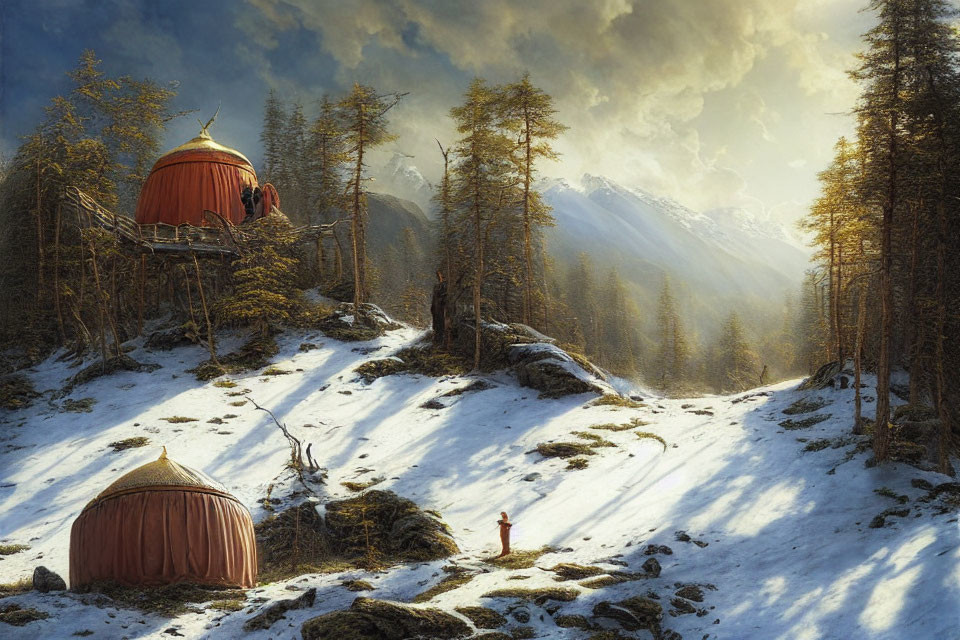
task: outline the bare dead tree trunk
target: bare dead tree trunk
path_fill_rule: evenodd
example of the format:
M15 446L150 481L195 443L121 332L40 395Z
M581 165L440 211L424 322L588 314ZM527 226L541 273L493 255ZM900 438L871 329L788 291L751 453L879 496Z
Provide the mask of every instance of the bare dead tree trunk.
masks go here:
M866 305L866 286L861 286L859 294L858 307L856 336L854 354L854 388L855 392L854 413L854 421L853 434L858 435L863 434L861 413L862 409L861 386L862 356L865 327Z
M886 461L890 438L889 420L890 408L889 400L891 363L890 350L893 319L892 272L892 232L894 213L898 200L898 137L900 77L900 16L893 21L893 60L891 93L893 102L889 117L888 168L887 196L883 206L881 230L881 265L880 282L881 316L879 361L877 366L876 411L874 438L874 452L878 462Z

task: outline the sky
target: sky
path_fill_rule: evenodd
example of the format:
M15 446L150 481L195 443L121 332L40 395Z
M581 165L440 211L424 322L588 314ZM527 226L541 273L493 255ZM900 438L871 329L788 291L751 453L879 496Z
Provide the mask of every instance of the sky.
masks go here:
M836 138L852 134L857 85L847 77L873 16L862 9L867 0L425 0L0 0L0 150L9 157L23 136L38 123L50 98L69 90L67 72L87 47L95 50L107 71L176 85L175 109L197 109L205 120L223 105L211 132L217 141L240 150L257 165L262 155L259 139L264 97L273 87L285 101L300 101L309 115L323 94L336 98L356 82L408 94L389 116L398 137L380 156L401 152L434 182L443 166L435 138L448 146L456 137L448 114L475 75L494 83L509 82L528 71L533 82L555 97L558 119L570 128L555 144L562 158L541 168L544 177L562 177L576 185L584 173L602 175L702 211L720 207L741 207L788 222L801 216L818 193L816 174L829 163ZM192 115L170 124L163 147L171 148L194 136L200 128Z

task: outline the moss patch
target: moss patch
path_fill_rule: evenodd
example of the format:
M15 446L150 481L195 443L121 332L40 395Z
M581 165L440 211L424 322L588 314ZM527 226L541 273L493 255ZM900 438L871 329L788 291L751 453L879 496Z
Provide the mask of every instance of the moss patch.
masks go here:
M233 388L237 386L237 383L231 380L220 380L213 383L213 386L219 388Z
M663 450L666 451L667 447L666 441L660 436L656 434L649 432L635 432L638 438L643 439L653 439L659 442L663 446Z
M350 491L358 492L366 490L383 482L386 478L382 477L377 477L365 482L358 482L346 481L339 483Z
M605 406L619 408L628 408L637 409L647 407L643 403L635 401L627 397L614 394L606 394L588 403L585 407Z
M196 422L199 420L196 418L180 416L174 416L160 419L172 424L177 424L191 422Z
M221 600L215 600L209 603L206 608L222 611L233 612L241 610L246 606L245 599L223 599Z
M515 550L507 556L484 559L483 562L497 566L501 568L514 570L531 568L534 566L537 559L546 554L556 550L551 547L545 546L535 550Z
M143 447L149 444L149 439L141 436L139 437L133 437L122 440L109 443L108 446L112 447L115 452L117 452L133 448Z
M507 588L495 590L482 595L481 597L488 598L506 598L515 599L532 602L541 605L550 600L564 602L569 602L574 600L578 597L580 592L574 589L566 588L544 587L546 588Z
M429 638L437 640L446 640L471 636L472 628L460 618L437 609L422 609L358 596L348 610L331 612L309 620L301 626L302 640L319 640L333 638L340 640L399 640L405 638Z
M0 408L11 410L15 410L28 407L40 394L36 392L30 380L25 376L16 374L5 376L0 379Z
M0 598L25 593L33 589L32 578L28 577L26 578L22 578L16 581L8 583L0 583Z
M291 373L290 371L286 370L274 366L270 366L262 371L260 375L269 376L274 376L287 375Z
M557 573L557 579L561 581L575 580L579 580L595 576L607 572L603 568L595 566L588 566L571 563L560 563L547 570Z
M10 555L24 551L30 549L29 545L19 544L0 544L0 556Z
M474 625L477 629L494 629L502 626L507 623L507 619L495 610L479 606L466 606L462 607L456 607L454 610L468 618Z
M424 561L444 558L460 552L445 524L438 518L419 509L416 504L389 491L369 490L357 497L326 503L326 519L321 518L312 502L306 502L276 514L255 525L260 559L261 581L271 581L311 572L324 573L358 568L371 569L406 561Z
M797 400L781 412L787 415L795 415L807 413L812 413L822 408L829 403L819 398L815 398L811 400L803 399Z
M596 455L590 446L583 443L575 442L558 442L556 443L542 443L537 445L536 450L539 454L545 457L550 457L569 458L581 455Z
M804 448L804 451L809 452L813 452L820 451L829 447L832 445L832 440L828 439L817 439L807 443Z
M449 375L462 375L470 371L471 367L467 360L458 355L444 352L432 346L410 347L401 350L391 357L368 361L357 367L355 371L368 383L378 378L394 374L407 373L438 377ZM444 395L457 395L466 391L482 390L489 387L480 380L463 389L455 390Z
M778 423L779 426L787 430L796 430L809 428L830 418L832 414L818 414L797 420L792 419L788 419Z
M97 401L95 398L89 397L75 400L71 399L65 399L60 407L63 411L79 413L83 412L87 413L92 412L93 408Z
M369 582L362 580L348 580L341 583L341 586L352 592L371 591L375 589Z
M368 384L381 377L403 372L407 370L406 364L398 358L394 357L372 360L363 363L354 369L361 379Z
M590 426L590 429L611 431L616 432L626 431L650 424L649 422L637 418L633 418L628 423L618 424L609 423Z
M270 364L270 360L280 351L272 335L266 336L257 336L246 343L236 351L218 358L218 363L207 361L188 371L188 373L193 373L198 380L207 381L226 374L234 374L252 370L262 369Z
M0 607L0 622L15 626L23 626L31 622L44 619L49 618L49 614L33 608L25 608L13 604Z
M232 601L242 601L246 599L245 591L240 589L182 583L157 587L129 587L109 582L101 582L78 589L81 593L99 592L109 597L122 607L173 617L189 612L199 612L200 608L195 605L207 602Z
M581 439L587 440L591 443L587 445L593 448L616 447L617 445L612 442L607 440L596 434L580 431L576 431L571 433Z
M412 602L417 603L421 603L426 602L441 594L458 588L468 583L474 578L476 574L460 567L444 567L444 570L450 572L440 582L414 597Z

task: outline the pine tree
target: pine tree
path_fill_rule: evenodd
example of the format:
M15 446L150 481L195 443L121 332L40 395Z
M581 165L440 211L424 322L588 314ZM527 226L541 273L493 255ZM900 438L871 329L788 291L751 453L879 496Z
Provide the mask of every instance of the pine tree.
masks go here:
M284 222L278 218L269 216L256 221L256 240L233 265L233 289L231 294L221 298L216 306L216 314L220 323L252 327L259 335L266 337L278 325L294 320L304 308L302 293L296 283L297 260L291 255L295 239Z
M670 285L669 277L665 274L657 308L657 349L654 361L653 373L661 388L667 389L683 382L686 377L690 350L685 331L677 311Z
M474 366L479 368L481 358L482 303L484 281L487 273L485 254L491 229L500 215L511 203L511 189L515 186L512 182L510 158L513 143L502 131L502 94L478 77L472 81L464 96L464 103L450 111L460 137L454 149L457 160L452 173L451 186L452 200L459 216L458 223L466 232L473 255L469 256L472 275L473 309L475 332Z
M311 223L328 223L335 219L344 205L344 185L343 176L348 158L343 124L338 116L334 103L325 96L321 101L319 114L311 127L309 145L309 154L311 158L311 174L313 181L313 210L317 213Z
M261 181L280 185L286 181L282 171L284 154L283 133L287 119L287 114L275 90L271 88L265 101L263 124L260 138L263 149L263 166L261 172Z
M741 321L736 313L732 313L724 323L714 351L716 359L714 365L715 384L722 392L741 391L754 386L754 381L759 380L760 369L757 356L747 342Z
M541 159L554 159L558 157L548 141L555 139L567 128L554 118L555 112L552 97L530 83L529 74L524 74L520 80L503 88L503 108L505 112L507 128L516 134L518 143L514 158L522 188L523 256L524 267L522 323L532 324L534 300L533 288L534 284L533 251L535 227L552 226L553 222L549 207L532 185L536 172L536 162Z
M347 149L352 167L347 186L349 194L346 205L351 217L351 243L353 261L354 303L357 307L368 299L370 288L367 275L368 269L366 250L366 196L364 188L366 152L396 138L388 131L386 113L402 99L402 94L379 95L372 87L355 84L350 94L337 104L337 113L344 127Z

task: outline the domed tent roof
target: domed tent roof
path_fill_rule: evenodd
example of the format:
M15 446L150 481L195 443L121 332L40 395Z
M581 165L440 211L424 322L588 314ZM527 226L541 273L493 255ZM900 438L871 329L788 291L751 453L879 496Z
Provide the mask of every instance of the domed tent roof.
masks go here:
M251 587L256 582L257 562L253 524L248 510L219 483L200 471L177 463L168 458L165 447L160 457L125 474L112 483L86 506L73 524L70 543L70 580L73 588L101 580L130 585L160 585L180 582Z
M201 130L200 135L162 155L154 165L142 188L136 210L136 221L141 224L163 223L172 225L187 224L202 226L209 224L203 217L203 210L212 210L237 225L246 216L239 194L245 186L257 187L257 177L251 162L241 153L214 141L206 129L213 123L212 118Z
M99 501L115 495L149 488L160 490L168 488L183 489L187 488L221 494L227 497L232 497L224 486L201 471L182 465L170 459L167 455L166 447L164 447L160 457L156 460L143 465L125 474L113 482L84 508L88 509Z

